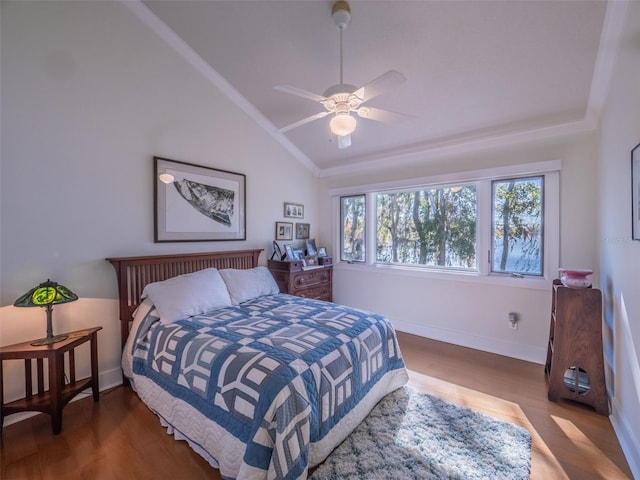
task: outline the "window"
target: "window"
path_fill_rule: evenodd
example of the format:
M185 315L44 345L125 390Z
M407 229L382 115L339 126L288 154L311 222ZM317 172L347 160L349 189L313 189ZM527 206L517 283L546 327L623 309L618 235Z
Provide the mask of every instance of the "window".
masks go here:
M449 272L482 277L491 275L493 279L528 278L534 281L557 269L559 253L559 178L560 162L552 161L453 175L394 182L350 189L330 192L340 198L340 259L344 261L374 266L401 267L417 267L411 271ZM526 285L538 288L540 283Z
M341 237L340 260L350 262L364 262L366 246L365 239L365 194L341 197Z
M476 269L476 244L477 198L475 185L439 188L426 188L412 191L376 194L376 261L382 263L420 265L472 269Z
M492 271L502 273L516 273L526 275L542 275L543 271L542 255L543 249L543 193L544 179L541 175L537 177L492 181L492 188Z

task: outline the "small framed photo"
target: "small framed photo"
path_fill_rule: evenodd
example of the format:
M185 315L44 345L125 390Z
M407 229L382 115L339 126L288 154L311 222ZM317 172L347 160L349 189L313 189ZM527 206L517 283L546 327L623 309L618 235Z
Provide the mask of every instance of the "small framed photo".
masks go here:
M306 223L296 223L296 239L309 239L310 224Z
M311 239L306 241L307 253L307 255L311 256L314 255L318 255L317 247L316 246L315 239Z
M302 260L304 260L304 250L302 249L293 249L293 256L292 258L299 261Z
M305 257L306 263L305 267L306 266L314 266L318 265L318 256L316 255L309 255Z
M293 240L293 223L287 222L276 222L276 229L275 236L276 240Z
M285 248L286 256L288 259L289 260L293 260L295 259L292 246L291 244L285 244Z
M286 202L284 204L284 217L291 218L297 218L301 219L304 218L304 205Z
M325 247L319 247L318 250L318 256L321 257L326 257L328 256L327 251Z
M640 144L639 144L631 150L631 167L632 189L632 240L640 240Z

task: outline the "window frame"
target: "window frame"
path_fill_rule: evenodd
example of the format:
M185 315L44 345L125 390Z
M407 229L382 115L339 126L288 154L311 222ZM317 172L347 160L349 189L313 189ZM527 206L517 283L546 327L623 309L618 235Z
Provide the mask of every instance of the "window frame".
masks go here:
M381 195L401 193L408 193L412 194L418 191L435 190L446 189L452 186L464 188L470 186L474 187L476 196L476 205L478 201L478 195L477 190L478 184L475 182L464 182L464 183L452 185L422 186L413 188L390 190L372 192L373 202L376 210L373 215L376 233L377 235L378 203L378 196ZM477 244L478 239L477 224L476 226L476 247L475 252L476 264L476 268L471 268L448 266L441 266L430 264L421 264L382 262L372 258L373 264L381 265L402 266L420 268L440 269L448 271L478 272L479 257ZM373 243L375 247L375 257L378 251L377 237Z
M333 250L339 252L338 257L339 262L354 263L366 263L368 246L367 240L369 235L367 229L367 194L348 194L348 195L339 195L339 217L340 219L338 228L339 232L338 248ZM346 198L360 197L363 196L365 205L364 209L365 211L365 217L364 221L365 223L364 236L365 258L364 260L349 260L343 258L344 248L344 223L343 219L344 217L343 206L344 208L343 199Z
M328 192L333 199L333 225L338 227L333 240L334 251L340 251L341 217L340 196L365 194L365 226L366 248L364 262L350 263L338 261L334 267L338 269L345 268L364 269L398 275L405 275L477 283L482 283L538 289L547 289L550 281L557 276L559 265L560 217L560 180L561 163L558 159L548 161L502 167L388 182L332 189ZM476 231L477 239L477 270L456 269L417 265L400 265L376 263L375 256L376 228L376 193L426 188L457 186L462 184L475 184L477 190L478 212ZM543 253L542 276L522 276L513 273L491 272L492 242L492 181L514 178L524 178L534 176L544 176L543 217Z
M546 224L545 209L547 201L546 198L546 176L543 174L538 174L534 175L518 176L514 177L495 179L490 180L491 196L491 233L490 238L489 269L492 274L515 275L521 275L535 277L544 277L545 273L545 246L546 240L545 236ZM508 271L498 271L494 270L494 261L496 253L494 249L496 214L494 209L496 190L496 184L512 181L524 181L534 179L541 179L541 183L540 187L542 191L541 204L541 218L542 240L541 253L542 257L541 268L541 272L533 274Z

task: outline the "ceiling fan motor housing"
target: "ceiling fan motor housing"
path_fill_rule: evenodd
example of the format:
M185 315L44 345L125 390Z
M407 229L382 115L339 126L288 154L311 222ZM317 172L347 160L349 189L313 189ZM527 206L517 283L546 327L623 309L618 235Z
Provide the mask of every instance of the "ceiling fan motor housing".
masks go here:
M328 88L324 93L323 96L329 98L334 96L343 95L347 96L351 94L357 90L356 86L348 84L338 84ZM341 100L337 98L334 100L338 101ZM347 98L344 98L343 101L347 101Z

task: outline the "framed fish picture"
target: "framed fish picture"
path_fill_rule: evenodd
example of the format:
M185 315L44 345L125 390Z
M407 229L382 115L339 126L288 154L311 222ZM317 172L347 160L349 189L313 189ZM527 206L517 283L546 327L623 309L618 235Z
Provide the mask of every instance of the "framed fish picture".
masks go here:
M246 176L242 174L154 156L155 235L153 240L157 243L168 242L246 240Z

